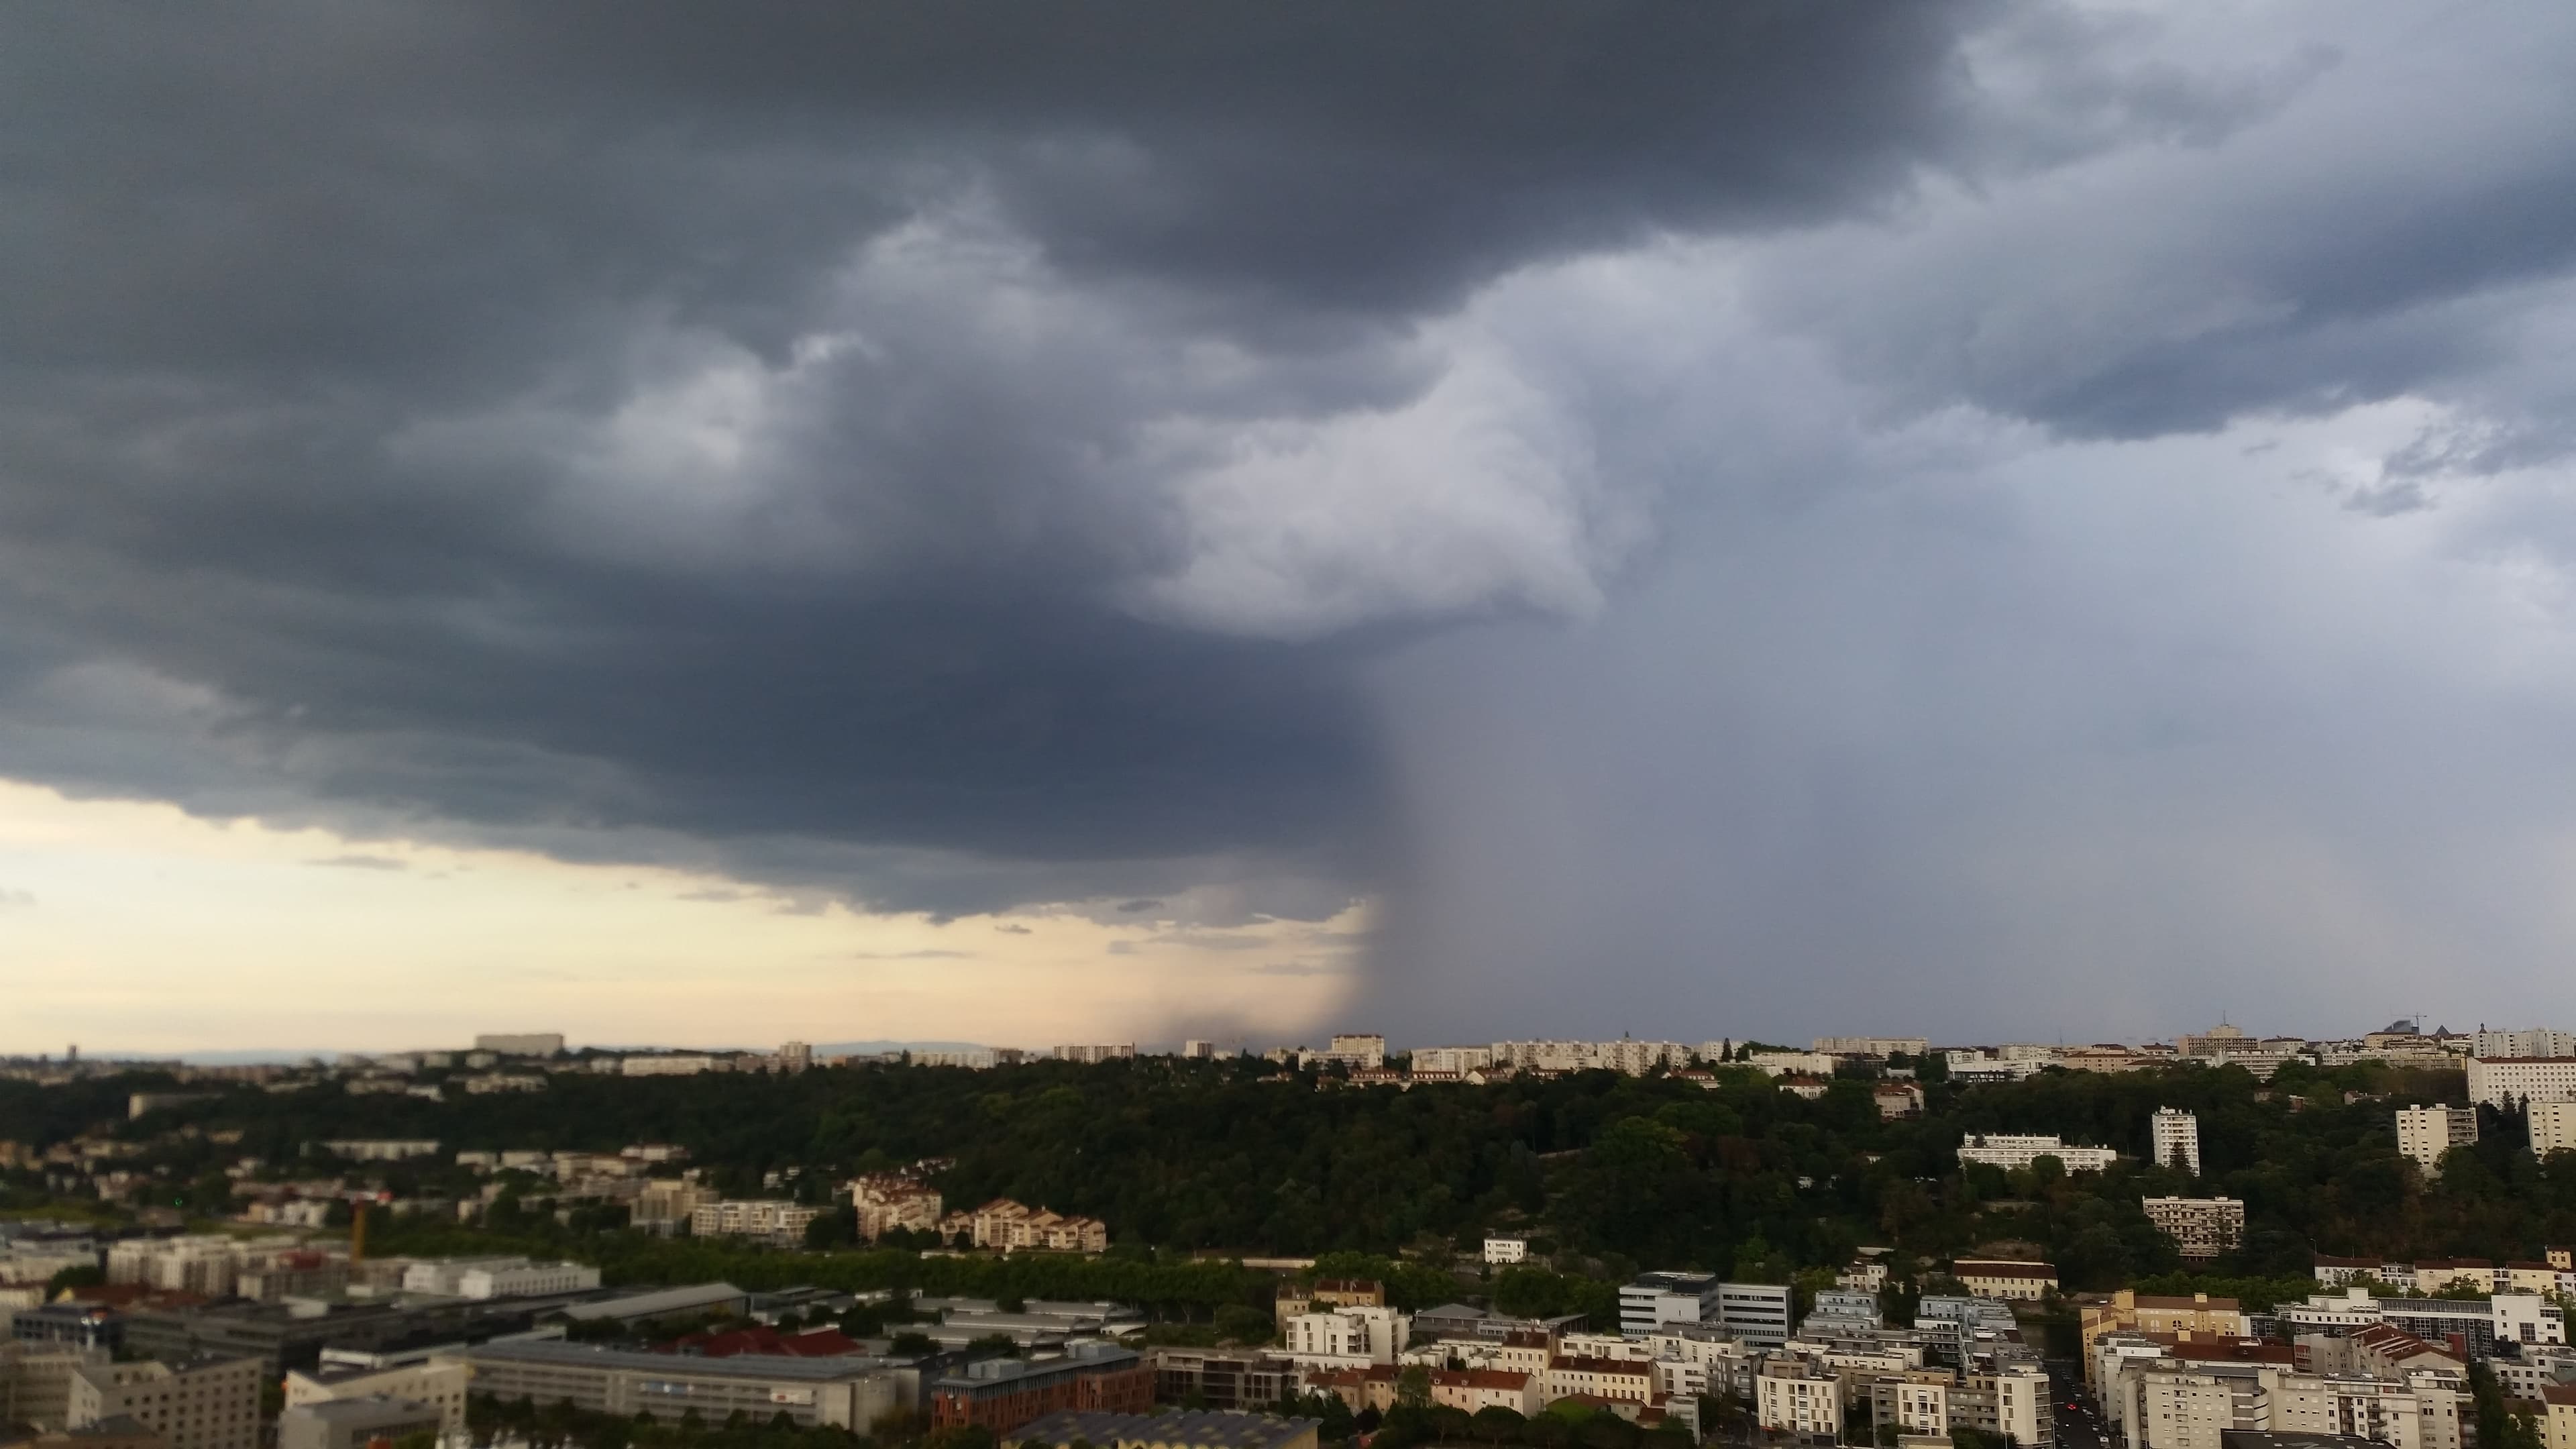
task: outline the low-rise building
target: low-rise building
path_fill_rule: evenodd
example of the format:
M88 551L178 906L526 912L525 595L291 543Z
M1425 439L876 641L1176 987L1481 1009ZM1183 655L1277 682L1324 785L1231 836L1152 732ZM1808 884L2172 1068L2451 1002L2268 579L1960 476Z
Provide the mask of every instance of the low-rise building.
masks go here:
M1957 1152L1962 1164L1977 1163L2008 1169L2029 1168L2040 1156L2054 1157L2067 1172L2098 1171L2106 1168L2118 1157L2113 1149L2066 1145L2055 1135L1967 1134Z
M2012 1301L2040 1301L2059 1290L2057 1270L2049 1263L2011 1260L1955 1260L1951 1266L1952 1275L1977 1296Z
M906 1172L863 1174L848 1185L860 1236L873 1243L890 1231L935 1232L943 1213L942 1193Z
M416 1433L438 1434L447 1424L439 1408L425 1403L383 1396L321 1401L289 1406L278 1416L275 1449L367 1449L371 1443L394 1442Z
M1527 1238L1515 1235L1489 1235L1483 1240L1483 1261L1490 1265L1515 1264L1525 1262L1528 1252Z
M1543 1399L1548 1402L1579 1395L1646 1405L1654 1396L1654 1374L1651 1362L1641 1359L1577 1357L1559 1355L1551 1358L1544 1377Z
M289 1371L284 1380L284 1406L291 1408L348 1400L387 1399L427 1405L436 1410L444 1430L464 1430L470 1374L460 1359L440 1358L423 1362L379 1367L320 1366Z
M1410 1336L1410 1318L1391 1308L1375 1305L1357 1305L1293 1315L1283 1323L1286 1351L1300 1367L1342 1369L1392 1364Z
M1294 1361L1276 1351L1260 1349L1211 1349L1159 1347L1147 1352L1155 1380L1155 1398L1165 1403L1198 1403L1214 1409L1251 1409L1278 1402L1298 1392L1301 1373Z

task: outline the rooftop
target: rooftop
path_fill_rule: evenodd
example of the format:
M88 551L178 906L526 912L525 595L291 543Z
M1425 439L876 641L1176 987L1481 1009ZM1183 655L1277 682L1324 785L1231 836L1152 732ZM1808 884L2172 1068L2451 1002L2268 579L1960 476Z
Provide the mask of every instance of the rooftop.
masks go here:
M742 1355L726 1358L691 1358L663 1353L619 1349L549 1340L516 1340L479 1345L464 1353L469 1363L521 1363L645 1372L664 1377L727 1378L816 1382L837 1381L891 1366L889 1360L856 1355L822 1358L800 1358L766 1355Z

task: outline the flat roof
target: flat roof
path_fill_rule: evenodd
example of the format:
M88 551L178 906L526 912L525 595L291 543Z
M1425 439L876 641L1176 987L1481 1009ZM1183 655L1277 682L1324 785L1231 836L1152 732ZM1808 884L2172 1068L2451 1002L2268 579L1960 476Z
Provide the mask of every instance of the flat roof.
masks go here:
M558 1311L577 1321L595 1321L608 1318L655 1317L705 1307L735 1299L749 1300L747 1292L730 1284L721 1282L648 1291L614 1298L567 1304Z
M860 1355L804 1358L768 1355L742 1355L714 1358L619 1349L549 1340L525 1340L478 1345L463 1354L469 1363L520 1363L649 1373L664 1378L718 1378L768 1380L835 1381L895 1366L892 1360Z

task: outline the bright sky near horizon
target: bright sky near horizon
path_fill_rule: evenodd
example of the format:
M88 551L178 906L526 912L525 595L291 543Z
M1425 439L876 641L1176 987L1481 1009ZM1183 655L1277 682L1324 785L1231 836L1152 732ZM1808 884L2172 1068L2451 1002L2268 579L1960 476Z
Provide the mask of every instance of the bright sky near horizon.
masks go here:
M24 782L0 782L0 956L10 967L0 1052L57 1053L75 1042L91 1055L275 1048L353 1050L460 1045L482 1030L564 1029L574 1042L768 1047L780 1040L939 1039L1033 1046L1133 1038L1141 1022L1215 1035L1236 1017L1289 1024L1320 1020L1347 991L1362 907L1320 925L1265 921L1220 932L1193 930L1140 911L1113 923L1044 908L939 921L921 913L862 914L834 901L802 903L756 885L659 868L569 863L523 852L348 840L326 831L198 820L167 804L76 800Z

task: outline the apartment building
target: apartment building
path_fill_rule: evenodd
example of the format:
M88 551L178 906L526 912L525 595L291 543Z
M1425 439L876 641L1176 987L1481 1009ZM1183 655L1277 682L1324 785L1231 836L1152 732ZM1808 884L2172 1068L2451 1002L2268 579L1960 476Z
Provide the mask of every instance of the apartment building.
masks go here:
M2498 1058L2472 1057L2466 1065L2468 1096L2477 1104L2500 1107L2527 1101L2563 1101L2576 1099L2576 1057L2530 1057Z
M1287 1354L1301 1367L1344 1369L1394 1363L1410 1336L1411 1318L1395 1309L1378 1305L1357 1305L1291 1315L1282 1323Z
M342 1159L359 1162L398 1162L438 1155L441 1143L432 1139L344 1139L322 1142L321 1146Z
M2112 1333L2162 1334L2186 1341L2205 1339L2238 1339L2248 1336L2249 1323L2237 1299L2197 1294L2190 1297L2140 1295L2124 1288L2114 1293L2108 1302L2083 1306L2079 1311L2079 1335L2082 1357L2089 1376L2096 1370L2096 1341Z
M2399 1108L2394 1116L2400 1153L2416 1163L2428 1177L2438 1176L2442 1155L2453 1146L2474 1143L2479 1135L2475 1108L2434 1105L2418 1105Z
M1108 1250L1107 1224L1090 1217L1058 1214L1044 1207L1033 1208L1009 1199L994 1199L970 1211L949 1213L938 1221L937 1230L944 1239L1009 1252L1040 1250L1098 1254Z
M1650 1402L1654 1393L1654 1373L1651 1361L1558 1355L1551 1358L1544 1376L1543 1401L1550 1402L1577 1394L1644 1405Z
M2552 1152L2576 1150L2576 1102L2532 1102L2527 1109L2529 1145L2535 1156L2545 1159Z
M2527 1059L2576 1058L2576 1034L2540 1028L2516 1031L2480 1031L2475 1034L2473 1055L2479 1058L2498 1059Z
M1816 1053L1838 1056L1852 1056L1878 1058L1901 1056L1920 1058L1928 1053L1928 1039L1920 1037L1818 1037L1811 1042L1811 1050Z
M2041 1262L2001 1260L1955 1260L1951 1266L1951 1274L1976 1296L2007 1301L2040 1301L2059 1289L2058 1273L2053 1265Z
M383 1367L328 1365L288 1371L284 1381L284 1404L288 1409L337 1401L388 1399L428 1405L437 1413L442 1428L451 1432L464 1430L470 1373L462 1359L435 1358L428 1361Z
M2141 1207L2152 1224L2175 1243L2184 1260L2206 1262L2242 1247L2245 1226L2245 1205L2242 1200L2224 1197L2194 1198L2171 1196L2142 1198Z
M2196 1114L2182 1109L2159 1107L2151 1117L2152 1160L2160 1165L2175 1168L2195 1178L2201 1174L2200 1140Z
M2041 1156L2055 1157L2068 1172L2104 1170L2117 1158L2117 1152L2108 1148L2066 1145L2055 1135L1966 1134L1957 1154L1963 1164L1980 1163L2010 1170L2029 1167Z
M1600 1042L1548 1040L1495 1042L1491 1047L1492 1067L1501 1071L1527 1070L1544 1073L1607 1070L1638 1076L1658 1066L1680 1068L1691 1064L1693 1050L1678 1042L1621 1040Z
M1491 1045L1416 1047L1411 1054L1411 1070L1418 1076L1426 1075L1463 1077L1466 1073L1487 1071L1495 1065L1494 1051Z
M1528 1255L1528 1241L1524 1236L1488 1234L1483 1240L1482 1261L1489 1265L1504 1265L1523 1263Z
M0 1341L0 1425L23 1423L48 1431L60 1431L68 1427L71 1405L71 1384L81 1368L109 1361L108 1348L70 1343L23 1340Z
M1772 1077L1795 1075L1830 1079L1840 1064L1838 1058L1828 1053L1784 1051L1754 1051L1739 1059Z
M1807 1360L1781 1358L1765 1361L1755 1375L1757 1421L1762 1428L1818 1443L1832 1443L1840 1441L1844 1423L1842 1386L1839 1377L1821 1365Z
M698 1207L719 1201L719 1193L690 1179L652 1179L645 1183L630 1208L630 1220L635 1227L657 1233L675 1232L679 1224L691 1222Z
M1133 1059L1136 1054L1134 1042L1129 1043L1075 1044L1057 1045L1052 1054L1059 1060L1095 1065L1114 1060Z
M776 1200L721 1200L697 1205L690 1217L692 1234L702 1237L733 1236L757 1238L788 1245L802 1244L807 1227L822 1214L821 1208Z
M886 1232L899 1229L920 1232L935 1231L943 1214L942 1194L907 1173L879 1173L860 1176L848 1184L860 1236L871 1243L879 1240Z
M259 1359L209 1356L182 1360L84 1364L75 1370L69 1385L68 1426L74 1429L125 1416L159 1434L171 1449L257 1449L260 1430L260 1394L265 1375Z

